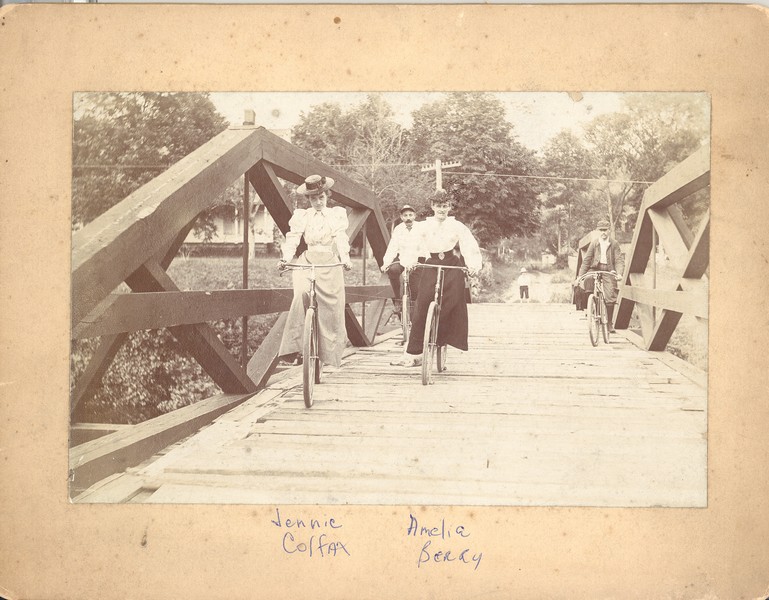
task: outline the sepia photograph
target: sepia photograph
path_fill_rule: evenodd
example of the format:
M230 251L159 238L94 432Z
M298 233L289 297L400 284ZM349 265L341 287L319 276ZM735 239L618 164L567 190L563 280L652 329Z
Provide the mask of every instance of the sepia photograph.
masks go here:
M114 92L76 92L72 98L72 211L69 498L72 503L630 507L708 507L708 347L711 103L705 92L389 92Z
M765 9L753 5L695 4L470 5L156 4L141 6L86 2L14 4L0 6L0 279L3 283L0 376L0 597L10 600L105 598L332 598L336 600L515 599L758 600L769 596L769 457L764 444L769 423L766 282L769 277L768 28Z

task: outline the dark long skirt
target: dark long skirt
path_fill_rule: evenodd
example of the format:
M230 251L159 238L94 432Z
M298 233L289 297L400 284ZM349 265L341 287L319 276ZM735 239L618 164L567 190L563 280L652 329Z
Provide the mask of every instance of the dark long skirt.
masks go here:
M444 273L444 281L437 341L439 345L447 344L462 350L468 350L468 316L463 271L448 268ZM434 300L437 269L431 268L419 268L421 274L407 351L408 354L421 354L427 313L430 303ZM428 258L426 264L450 266L462 266L461 259L449 251L442 260L436 257Z

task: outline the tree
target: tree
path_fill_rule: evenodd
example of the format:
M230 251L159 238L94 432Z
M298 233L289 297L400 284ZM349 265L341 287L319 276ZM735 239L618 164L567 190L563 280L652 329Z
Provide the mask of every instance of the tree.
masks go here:
M215 110L207 95L195 93L87 93L76 98L73 140L73 192L72 227L76 229L85 225L226 128L227 123ZM85 399L79 410L87 419L120 422L137 422L188 403L198 395L211 393L216 386L204 376L201 367L181 352L168 331L141 331L130 334L104 376L103 385L94 397ZM97 340L78 340L72 343L72 385L83 370L85 358L96 346ZM221 195L221 201L227 201L237 190L237 183ZM210 232L210 219L204 218L197 223Z
M443 161L462 161L457 174L444 171L444 187L454 199L454 213L472 229L482 245L490 245L505 237L532 234L539 225L538 196L541 186L537 179L526 177L536 175L539 167L533 152L523 147L515 138L512 125L506 120L504 107L498 99L487 93L450 93L446 98L424 106L413 113L414 122L410 134L411 153L415 160L424 163L432 163L437 157Z
M406 133L402 127L394 121L392 107L378 94L371 94L361 103L344 113L338 104L326 103L313 107L307 114L301 113L299 122L292 131L292 142L311 153L317 158L343 171L352 179L373 191L377 197L385 219L392 223L397 219L400 207L407 203L425 212L431 185L413 164L408 164L408 153Z
M596 215L601 213L601 208L595 206L595 201L591 191L593 185L590 180L594 171L594 158L579 138L569 130L563 130L551 139L544 149L543 168L544 175L553 179L546 180L545 191L542 204L542 235L547 247L556 254L567 253L569 248L575 248L582 232L591 230L594 226Z
M137 92L133 93L88 93L76 96L73 138L73 179L72 228L82 227L226 128L227 121L217 113L206 93L159 93Z
M638 211L643 193L649 183L654 182L697 149L707 139L709 132L708 112L704 95L677 94L630 94L623 99L623 111L597 117L587 127L585 136L588 147L594 154L597 175L605 180L601 187L606 204L605 212L614 228L620 220L633 220Z

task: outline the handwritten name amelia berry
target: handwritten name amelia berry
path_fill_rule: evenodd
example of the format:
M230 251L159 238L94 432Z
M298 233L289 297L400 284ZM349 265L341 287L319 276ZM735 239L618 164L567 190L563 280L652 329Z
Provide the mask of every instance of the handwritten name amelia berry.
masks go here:
M430 523L421 523L414 515L410 514L407 536L425 540L419 553L417 561L417 566L448 563L474 565L472 570L477 570L483 557L483 553L474 551L466 539L471 536L464 525L457 525L447 524L445 519L441 519L440 524Z

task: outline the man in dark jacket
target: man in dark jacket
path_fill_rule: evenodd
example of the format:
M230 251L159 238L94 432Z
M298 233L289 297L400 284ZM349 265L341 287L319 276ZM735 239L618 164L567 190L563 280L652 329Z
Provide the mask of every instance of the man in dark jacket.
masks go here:
M604 291L607 307L609 328L610 332L614 332L613 320L614 308L618 293L617 278L623 274L625 266L624 256L618 242L609 236L609 223L605 220L600 220L597 225L599 236L590 243L585 253L578 277L580 277L589 271L611 271L616 277L604 277ZM586 286L587 291L592 291L593 280L589 278L586 282L590 287Z

